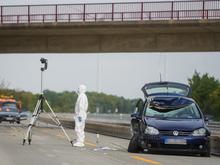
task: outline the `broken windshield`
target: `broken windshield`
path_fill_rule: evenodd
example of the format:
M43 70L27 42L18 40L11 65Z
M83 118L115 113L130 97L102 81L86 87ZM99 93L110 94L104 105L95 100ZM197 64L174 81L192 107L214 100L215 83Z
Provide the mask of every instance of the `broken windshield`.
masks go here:
M201 118L200 112L194 102L189 105L185 105L172 107L158 106L160 105L150 104L148 105L145 111L145 116L150 117L161 119L197 119Z

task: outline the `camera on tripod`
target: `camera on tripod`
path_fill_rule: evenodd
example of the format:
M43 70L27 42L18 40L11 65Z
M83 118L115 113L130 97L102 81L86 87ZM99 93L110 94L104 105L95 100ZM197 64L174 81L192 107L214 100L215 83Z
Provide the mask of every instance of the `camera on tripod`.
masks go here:
M48 63L47 59L43 58L40 59L40 60L42 64L45 64L43 65L45 66L41 67L41 71L43 71L47 69Z
M48 65L48 60L44 58L42 58L41 57L40 62L45 66L41 67L41 93L38 97L38 100L30 121L29 126L28 124L28 129L23 140L23 146L27 140L30 146L32 139L32 128L35 124L39 117L41 112L47 112L44 109L44 101L46 104L53 116L51 116L48 112L48 115L62 130L64 134L67 138L68 140L71 144L73 147L73 140L70 139L70 138L61 124L57 116L54 112L50 105L49 104L47 100L44 96L43 91L43 71L45 71L47 69Z

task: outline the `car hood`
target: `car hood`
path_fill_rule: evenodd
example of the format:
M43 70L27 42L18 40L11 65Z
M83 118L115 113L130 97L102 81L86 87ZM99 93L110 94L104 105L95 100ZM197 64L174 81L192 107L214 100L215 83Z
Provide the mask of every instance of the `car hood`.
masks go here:
M159 130L171 130L188 131L192 131L199 128L204 127L204 124L203 119L192 119L180 120L176 120L172 119L168 120L167 119L165 120L153 118L150 118L146 117L145 120L146 124L150 126L152 126L158 129Z

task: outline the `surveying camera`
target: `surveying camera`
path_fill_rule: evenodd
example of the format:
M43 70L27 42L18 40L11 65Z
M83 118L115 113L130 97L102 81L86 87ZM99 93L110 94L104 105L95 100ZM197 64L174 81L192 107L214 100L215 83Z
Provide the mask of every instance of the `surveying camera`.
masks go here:
M45 64L43 65L45 66L41 67L41 71L43 71L47 70L48 62L48 60L44 58L41 58L40 60L42 64Z
M47 71L48 64L48 60L44 58L41 58L40 61L43 65L40 69L41 71L41 93L38 98L38 100L31 118L30 122L28 126L28 129L23 140L23 146L27 140L30 146L32 139L32 128L35 124L39 117L41 112L46 112L44 108L44 104L45 102L47 106L52 114L52 117L48 112L47 114L52 121L60 127L67 139L71 144L73 147L73 142L70 138L61 124L57 116L52 109L43 93L43 73L46 69Z

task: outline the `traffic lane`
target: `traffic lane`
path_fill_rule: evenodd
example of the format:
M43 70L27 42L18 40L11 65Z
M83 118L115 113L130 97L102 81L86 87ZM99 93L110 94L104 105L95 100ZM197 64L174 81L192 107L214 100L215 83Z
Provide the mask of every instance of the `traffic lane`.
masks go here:
M18 125L2 126L0 124L0 157L4 165L25 164L52 164L57 165L80 164L84 165L91 164L95 164L99 165L104 164L138 164L160 164L171 165L173 164L178 165L193 164L204 165L208 164L213 165L218 165L219 157L212 156L211 158L206 158L195 156L168 155L150 154L143 153L137 154L133 154L127 153L126 149L129 142L128 140L121 139L105 136L100 135L100 137L97 141L96 134L86 133L86 147L80 148L72 147L70 143L66 139L65 135L61 131L60 129L54 128L34 128L33 131L32 145L28 145L22 146L22 142L23 136L27 129L17 126ZM70 137L74 139L75 137L73 130L66 130Z
M0 145L0 149L1 153L5 153L0 155L1 160L4 165L25 164L23 165L30 164L50 164L59 165L82 164L94 164L101 165L104 161L106 165L111 164L115 164L117 165L126 163L127 164L135 164L136 160L129 160L132 158L126 156L122 159L116 159L109 155L109 149L104 152L101 150L96 150L96 144L92 143L92 139L86 143L86 148L78 148L72 147L68 141L66 141L65 137L59 129L39 128L33 129L33 141L32 145L28 145L22 146L23 135L25 132L23 128L15 127L0 127L1 131ZM66 130L69 134L74 132L71 130Z

